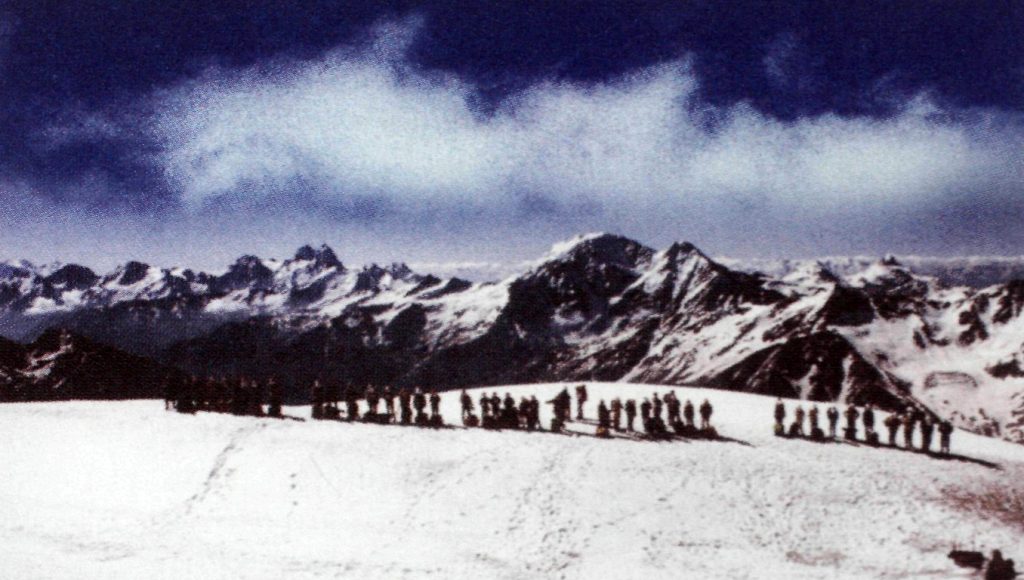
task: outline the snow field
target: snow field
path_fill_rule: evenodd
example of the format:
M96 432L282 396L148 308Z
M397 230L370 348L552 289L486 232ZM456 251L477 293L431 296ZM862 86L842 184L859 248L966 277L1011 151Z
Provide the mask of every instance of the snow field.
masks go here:
M710 399L716 409L711 421L728 441L676 441L661 443L592 437L593 423L569 425L582 436L263 419L203 413L193 416L165 412L158 401L8 404L0 407L0 511L0 577L7 578L647 578L783 578L970 577L945 557L954 544L967 549L1001 548L1006 555L1024 560L1024 515L990 510L989 503L961 500L994 493L1021 500L1024 447L956 431L952 451L998 465L998 470L975 462L936 459L904 451L773 438L773 399L747 394L698 389L588 383L587 416L593 420L599 399L643 397L674 390L683 401ZM488 393L554 397L562 384L483 388ZM442 412L449 423L459 422L458 390L443 395ZM290 407L285 413L308 418L309 407ZM550 423L550 405L542 405L543 424ZM471 390L476 407L481 391Z

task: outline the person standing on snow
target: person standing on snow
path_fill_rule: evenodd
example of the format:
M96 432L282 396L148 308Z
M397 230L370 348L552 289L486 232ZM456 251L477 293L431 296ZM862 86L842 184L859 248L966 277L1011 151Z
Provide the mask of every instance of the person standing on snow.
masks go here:
M311 391L311 399L312 411L311 415L313 419L321 419L323 415L324 393L319 380L314 380L314 381Z
M674 425L680 423L680 413L681 403L675 395L674 391L673 391L666 395L665 399L668 416L668 421L670 425Z
M950 443L951 435L953 431L953 427L949 421L943 421L939 424L940 442L940 453L947 455L950 453Z
M539 427L540 423L539 410L540 412L540 404L536 396L531 396L529 402L530 406L528 411L527 420L527 429L531 431L535 430Z
M644 428L645 432L648 430L648 425L651 417L652 405L649 399L645 398L641 404L640 408L641 416L641 423Z
M802 406L798 405L795 411L795 423L794 421L795 428L791 434L792 435L794 434L800 436L804 435L803 425L805 416L805 413Z
M463 389L460 398L461 405L462 411L462 418L465 419L472 414L473 410L473 403L472 399L465 389Z
M875 419L873 405L868 404L865 409L862 418L866 433L870 434L874 432Z
M934 423L927 417L921 421L922 445L922 450L926 453L930 453L930 449L934 428Z
M603 399L601 400L598 407L598 431L600 435L602 433L606 436L610 436L609 432L611 425L610 412Z
M989 560L984 572L984 580L1011 580L1017 577L1013 559L1004 559L999 550L993 550L992 556Z
M617 397L611 401L611 420L615 431L621 431L621 429L622 401Z
M368 407L368 414L376 415L378 412L378 407L380 398L374 386L368 385L365 391L365 397Z
M694 427L694 422L695 412L694 407L691 401L687 400L684 406L683 415L687 426Z
M359 419L359 411L358 400L359 398L356 387L350 385L346 390L345 400L346 398L347 419L350 421L354 421Z
M637 408L635 400L629 399L625 402L624 408L626 415L626 428L627 432L634 432L634 422L637 412Z
M283 391L274 378L270 378L268 382L269 400L268 411L268 415L272 417L279 418L283 416Z
M785 406L781 398L778 398L775 407L774 412L774 416L776 423L777 427L783 427L786 414Z
M431 414L435 416L439 415L439 407L441 399L436 389L433 389L431 393L429 400L431 409Z
M708 399L705 399L702 403L699 409L701 420L701 430L706 430L711 427L710 420L713 412L713 408Z
M855 440L856 438L857 427L856 422L859 416L859 413L855 406L849 405L845 413L847 424L845 435L847 439Z
M897 433L900 422L900 416L896 413L892 413L886 417L883 423L887 430L888 434L888 440L889 446L894 447L896 446Z
M492 415L496 418L500 417L501 413L502 405L502 400L496 392L492 392L490 403Z
M588 398L586 386L585 384L581 384L576 387L577 405L577 420L583 420L584 416L584 405Z
M558 395L547 403L552 404L554 412L555 419L563 423L567 421L571 412L571 397L569 394L567 389L564 388Z
M385 385L383 391L383 395L386 411L390 421L394 419L395 413L394 401L395 395L391 385Z
M165 405L165 410L170 411L178 397L178 391L176 377L170 374L165 377L163 384L163 390Z
M913 446L913 436L915 425L914 415L909 408L904 414L902 419L904 431L903 435L904 437L904 447L910 450Z
M835 438L837 425L839 418L839 413L835 406L830 406L826 413L827 419L829 424L830 434L830 438Z
M429 422L425 413L425 409L427 405L427 397L423 392L422 387L417 387L413 395L413 406L416 412L414 420L414 423L418 425L423 425Z
M479 400L481 411L481 417L484 418L488 417L490 412L490 400L487 396L486 393L482 393Z
M652 398L652 416L660 420L662 413L663 403L661 399L655 391Z
M819 411L817 405L812 405L812 407L808 413L809 420L811 433L813 435L819 428Z

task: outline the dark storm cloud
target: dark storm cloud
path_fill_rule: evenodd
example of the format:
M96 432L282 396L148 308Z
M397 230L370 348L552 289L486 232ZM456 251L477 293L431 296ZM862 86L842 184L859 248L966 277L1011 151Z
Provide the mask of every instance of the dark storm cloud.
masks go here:
M224 239L237 227L238 244L267 244L268 224L299 224L330 239L338 225L384 235L399 229L488 247L496 231L534 240L565 237L584 229L612 229L658 243L683 236L723 252L820 251L945 251L949 248L1019 250L1006 234L1020 213L1024 17L1019 3L664 3L309 2L282 10L280 3L208 4L9 2L0 6L0 184L10 224L34 223L38 233L78 216L108 231L153 231L153 224L170 233L150 244L220 228ZM27 246L8 229L2 241L14 249ZM960 216L960 229L939 233L952 216ZM124 245L146 245L139 236L124 234ZM87 222L74 235L89 237Z

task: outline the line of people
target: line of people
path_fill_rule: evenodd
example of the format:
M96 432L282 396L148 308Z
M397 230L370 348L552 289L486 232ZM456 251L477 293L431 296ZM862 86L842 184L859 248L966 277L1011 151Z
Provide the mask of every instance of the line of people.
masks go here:
M421 388L396 390L389 386L344 387L315 380L310 391L311 415L314 420L341 420L437 427L445 426L440 410L441 397L435 389L427 393ZM165 408L187 413L202 411L226 412L241 415L282 417L283 390L272 378L265 384L244 378L202 378L171 375L165 383ZM636 400L615 398L608 406L602 399L597 406L597 436L610 438L612 431L634 433L638 414L643 434L655 438L670 437L669 427L679 435L692 437L714 435L710 422L714 409L707 399L696 409L689 399L683 403L672 390L663 397L656 393L637 404ZM522 397L518 402L507 392L503 399L496 392L480 394L480 416L476 416L473 398L463 389L460 398L463 424L468 427L507 429L541 430L540 403L536 396ZM547 402L555 408L550 430L560 433L571 419L572 398L567 388ZM584 409L588 396L585 383L576 387L576 421L585 421ZM360 413L360 401L365 401L367 411ZM699 413L699 428L695 421Z
M525 429L531 431L541 429L539 413L541 405L535 396L528 397L521 397L518 403L508 392L503 399L495 392L489 396L483 392L479 398L480 416L476 416L472 398L464 388L460 396L460 402L463 424L468 427L480 427L492 429Z
M706 398L698 409L688 400L684 404L672 391L662 398L655 392L651 398L646 398L638 405L635 399L628 399L624 402L619 398L612 399L610 406L602 399L597 406L597 436L610 437L613 430L617 432L635 432L636 419L639 413L643 432L650 437L669 437L669 426L679 435L690 436L714 436L710 421L714 409ZM510 394L501 399L497 393L481 394L479 401L483 421L476 416L472 398L464 389L460 398L464 425L472 427L524 429L533 430L540 428L539 403L535 396L521 398L518 404ZM565 387L560 393L546 403L553 406L553 414L550 431L561 432L572 419L572 397ZM584 407L588 399L586 384L576 386L576 407L575 420L585 421ZM700 427L695 422L695 416L698 412L700 416ZM663 416L667 409L667 421Z
M322 386L320 381L314 381L311 391L312 419L337 420L342 419L340 404L343 400L345 404L345 419L349 421L363 420L367 422L438 427L444 426L444 421L440 411L440 395L434 389L428 394L421 388L410 389L404 388L395 391L391 386L384 386L379 390L372 385L364 388L351 386L344 389L344 393L335 385ZM365 400L367 407L366 413L360 416L359 400ZM428 402L430 409L429 416L427 412ZM380 407L383 402L383 413Z
M903 427L903 448L914 449L914 433L919 427L920 433L920 450L929 454L936 428L940 436L939 454L949 454L953 426L947 421L941 421L931 417L919 408L907 407L901 412L890 414L882 421L888 432L888 445L896 448L898 431ZM798 404L794 413L794 419L787 430L784 425L787 413L782 399L778 399L775 408L775 434L779 436L798 437L805 437L804 424L806 416L810 430L809 435L811 439L824 440L826 436L819 426L819 410L817 405L812 405L809 411L805 412L802 406ZM858 437L858 418L862 422L865 432L865 441L873 445L880 445L879 434L875 429L876 419L876 411L873 405L868 404L862 414L855 406L849 405L843 414L845 420L844 439L856 441ZM840 413L834 405L828 408L826 412L830 438L836 439Z
M182 413L194 413L198 411L206 411L228 413L239 415L282 417L283 392L280 386L271 378L265 385L254 379L215 377L202 378L177 374L171 374L164 381L165 410L175 410Z

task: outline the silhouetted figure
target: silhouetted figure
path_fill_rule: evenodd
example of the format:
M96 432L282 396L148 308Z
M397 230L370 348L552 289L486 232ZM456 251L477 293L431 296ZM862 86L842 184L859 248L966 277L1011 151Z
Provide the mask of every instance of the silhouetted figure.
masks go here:
M683 414L686 425L690 427L694 427L695 410L690 400L687 400L684 406Z
M394 420L395 414L395 408L394 404L395 394L393 388L389 385L385 385L382 393L385 404L385 409L389 418L389 422Z
M540 418L539 414L540 410L540 404L535 396L531 396L529 403L529 410L527 418L527 429L532 431L538 429L540 426Z
M440 415L439 407L441 399L437 391L433 390L430 395L429 402L430 402L431 412L434 415Z
M779 398L776 403L774 411L774 416L777 427L783 427L786 415L786 411L785 406L781 398Z
M661 399L655 391L652 397L652 417L656 418L660 420L662 415L663 403Z
M888 442L889 446L894 447L896 446L896 441L898 429L900 422L900 416L896 413L892 413L883 421L888 433Z
M358 402L360 397L359 389L355 386L349 385L346 389L345 394L346 412L348 421L354 421L358 420L360 415Z
M795 411L795 420L794 422L795 428L791 430L791 435L802 436L804 435L803 425L805 417L805 413L802 406L798 405Z
M666 395L664 399L667 410L668 418L668 422L670 425L674 425L680 422L681 414L681 403L675 395L674 390Z
M634 432L634 423L637 412L637 407L634 399L628 399L625 404L624 408L626 415L626 420L627 424L626 428L627 432Z
M710 429L711 425L710 420L713 412L713 408L708 399L705 399L702 403L699 409L701 420L701 429L704 430Z
M934 423L929 418L925 418L921 423L922 445L922 450L926 453L930 453L930 448L934 430Z
M518 415L518 411L515 400L510 393L506 393L503 403L503 407L501 415L501 424L503 428L515 429L519 429Z
M610 416L610 412L608 408L605 404L604 400L600 400L598 408L598 426L597 435L600 437L610 437L611 420Z
M552 420L552 430L560 433L571 412L571 398L567 389L563 388L563 390L551 400L547 402L553 406L554 416Z
M1004 558L999 550L993 550L992 555L986 567L984 575L984 580L1011 580L1017 577L1013 560Z
M521 397L518 408L518 426L521 428L528 428L530 410L532 406L529 400L525 397Z
M413 406L416 412L415 421L416 424L426 424L428 420L424 411L425 411L427 404L427 399L421 388L417 387L413 396Z
M862 420L867 434L870 434L874 432L875 418L874 410L872 405L868 404L865 409L863 415Z
M399 392L400 420L401 424L408 425L412 423L412 396L407 388L402 388Z
M836 437L836 431L839 418L839 412L834 406L830 406L826 413L826 415L829 425L830 435L831 439Z
M268 415L272 417L279 418L283 416L283 391L280 385L272 377L268 382L269 403L268 408Z
M855 440L857 436L857 420L859 417L859 413L855 406L849 405L845 413L847 424L845 432L845 438L851 440Z
M649 399L645 398L640 406L641 423L646 433L650 431L649 425L651 417L652 405Z
M500 418L502 401L496 392L493 392L490 401L490 406L493 417Z
M910 450L913 446L913 436L915 425L914 414L908 409L905 413L902 418L904 433L903 432L904 440L904 447Z
M464 388L460 396L460 400L463 420L469 415L473 413L473 402L471 397Z
M174 408L180 413L194 413L196 409L195 404L196 383L197 381L196 377L192 376L178 379L178 398Z
M163 384L163 393L165 404L165 410L171 410L176 404L179 390L176 377L172 374L170 374L165 377Z
M341 396L341 386L335 381L327 381L324 387L324 399L323 418L336 419L340 419L340 412L338 407Z
M949 421L943 421L939 424L940 442L940 453L947 455L950 453L950 443L951 435L953 431L953 427Z
M481 413L482 417L488 417L490 414L490 400L486 393L482 393L479 400L480 405L481 409Z
M375 415L378 413L378 407L380 398L374 386L371 385L366 388L365 397L368 407L368 413Z
M314 380L314 381L311 391L311 401L312 411L311 415L313 419L323 419L324 397L324 392L319 380Z
M586 386L585 384L581 384L576 387L577 406L577 420L583 420L584 416L584 404L586 403L588 396Z
M613 427L616 431L621 431L621 418L623 407L621 400L617 397L611 401L611 419Z

